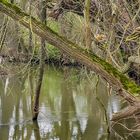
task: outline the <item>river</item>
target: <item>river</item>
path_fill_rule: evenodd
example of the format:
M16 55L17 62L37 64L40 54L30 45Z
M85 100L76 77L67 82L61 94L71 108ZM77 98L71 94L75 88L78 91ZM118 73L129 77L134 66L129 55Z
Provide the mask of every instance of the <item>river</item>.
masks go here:
M46 66L44 75L43 82L40 99L40 108L39 113L38 122L32 122L32 106L34 95L35 88L36 84L37 70L36 68L32 68L28 70L21 69L16 73L0 76L0 132L0 140L42 140L40 139L48 140L113 140L128 139L133 140L133 138L138 138L138 135L134 136L133 133L129 136L130 132L122 125L127 125L131 126L128 121L124 121L115 128L109 120L111 119L113 113L118 111L127 104L117 96L116 96L114 91L110 92L109 88L106 82L95 74L84 69L79 71L78 69L65 67L63 68L59 68L48 66Z

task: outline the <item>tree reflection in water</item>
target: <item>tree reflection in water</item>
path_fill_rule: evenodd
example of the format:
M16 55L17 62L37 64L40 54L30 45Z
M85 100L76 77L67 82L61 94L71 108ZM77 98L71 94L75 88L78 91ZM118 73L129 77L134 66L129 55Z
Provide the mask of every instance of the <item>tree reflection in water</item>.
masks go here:
M90 140L107 139L108 137L107 130L108 124L106 124L104 110L96 98L100 98L105 108L107 109L108 117L112 115L112 110L118 108L119 110L119 103L115 96L110 98L108 96L106 83L100 79L98 84L96 88L97 76L93 74L92 75L84 73L79 72L78 70L74 69L65 68L56 70L55 68L47 67L45 71L44 78L40 100L40 111L39 115L38 122L34 123L31 121L32 115L32 101L35 84L35 79L36 71L31 71L26 73L8 77L8 76L1 77L0 84L0 140L15 139L25 139L29 140L35 139L37 140L42 139L67 140ZM6 81L7 78L9 78L7 90L5 95L4 93ZM94 89L97 88L97 90Z

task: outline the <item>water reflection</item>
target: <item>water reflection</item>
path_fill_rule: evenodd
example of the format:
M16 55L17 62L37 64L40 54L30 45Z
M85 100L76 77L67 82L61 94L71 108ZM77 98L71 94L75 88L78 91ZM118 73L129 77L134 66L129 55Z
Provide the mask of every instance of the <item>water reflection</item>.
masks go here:
M31 121L32 115L32 102L34 90L36 83L36 71L34 70L29 71L23 74L20 74L13 76L10 75L1 77L0 84L0 139L3 140L13 139L34 140L44 139L57 140L88 140L109 139L109 134L107 133L108 125L106 121L105 110L107 114L109 120L112 114L112 113L120 109L120 105L119 101L116 96L108 96L108 93L106 83L102 80L99 79L99 82L96 88L97 76L93 74L92 75L73 69L63 68L65 69L58 69L47 67L45 73L43 83L43 87L41 92L40 103L40 110L38 122L34 123ZM100 101L96 99L100 99Z

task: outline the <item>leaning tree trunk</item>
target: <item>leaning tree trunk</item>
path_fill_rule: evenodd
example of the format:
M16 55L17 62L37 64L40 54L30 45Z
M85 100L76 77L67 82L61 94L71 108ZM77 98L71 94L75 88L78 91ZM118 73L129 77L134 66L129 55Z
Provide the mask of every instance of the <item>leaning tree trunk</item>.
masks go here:
M91 35L91 27L90 18L90 14L91 0L85 0L84 16L85 20L85 39L86 49L91 49L92 42Z
M110 64L105 61L99 57L95 54L90 51L83 49L77 45L66 39L66 38L59 35L53 31L47 26L38 21L34 18L23 12L17 7L16 6L9 3L4 0L0 0L0 11L11 17L16 20L21 24L28 28L30 28L30 22L32 22L32 29L34 33L47 40L48 43L55 46L61 50L62 52L75 59L81 63L85 65L90 69L94 71L105 79L109 84L113 86L114 90L115 90L122 96L131 103L132 106L139 106L140 109L139 100L135 97L130 94L136 95L134 94L138 95L140 92L140 87L137 85L131 80L126 76L119 71Z
M33 38L32 25L31 24L33 23L30 23L29 34L29 45L28 49L29 47L28 51L31 55L33 52ZM32 0L29 0L29 14L31 17L32 11Z
M41 90L42 81L43 79L44 70L44 66L45 50L45 39L43 38L41 38L41 44L40 53L40 57L39 72L37 82L37 86L35 92L35 97L33 112L33 118L31 119L36 120L37 120L38 115L39 111L39 98ZM40 10L40 14L39 17L42 23L46 24L46 8L45 3L47 2L42 0L40 3L40 6L38 6L42 8L38 10Z

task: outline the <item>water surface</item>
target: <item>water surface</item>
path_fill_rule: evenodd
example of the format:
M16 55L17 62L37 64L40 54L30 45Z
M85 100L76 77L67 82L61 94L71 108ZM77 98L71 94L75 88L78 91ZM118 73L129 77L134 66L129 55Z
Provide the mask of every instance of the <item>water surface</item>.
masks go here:
M113 112L116 112L120 110L122 105L120 101L119 97L117 97L113 91L110 95L109 89L105 81L97 76L92 72L88 72L84 70L78 71L80 70L69 68L64 68L62 69L48 66L45 68L45 72L43 80L43 84L41 92L40 101L40 108L38 122L34 123L31 121L32 117L32 103L34 95L35 86L36 86L37 69L35 68L26 72L22 71L17 74L10 74L5 76L1 76L0 83L0 140L38 140L42 139L55 140L112 140L126 137L114 131L108 134L109 126L111 126L110 120ZM123 133L127 131L121 130Z

